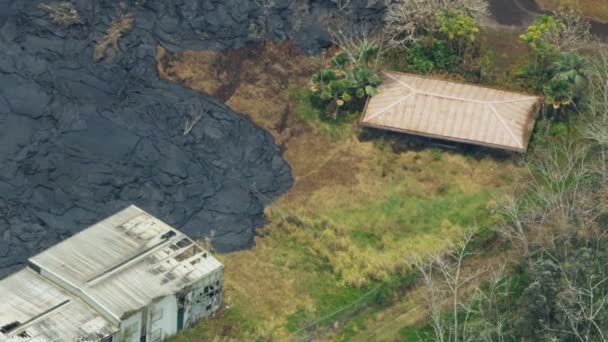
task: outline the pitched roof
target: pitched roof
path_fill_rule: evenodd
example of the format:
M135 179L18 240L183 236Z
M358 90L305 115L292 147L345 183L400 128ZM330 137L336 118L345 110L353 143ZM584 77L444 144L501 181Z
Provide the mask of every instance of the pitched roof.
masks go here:
M137 311L159 298L176 293L215 271L220 271L224 268L220 262L183 234L135 206L131 206L88 228L66 240L31 258L29 263L41 269L43 275L55 277L68 284L80 297L114 323L126 318L130 313Z
M421 76L390 71L384 71L383 75L384 81L378 90L378 94L369 99L360 122L364 126L390 130L435 138L480 145L522 152L526 151L540 101L538 96L529 95L493 89L485 87L430 78Z
M96 341L114 334L118 328L73 295L49 282L28 267L0 281L0 326L3 330L0 336L0 342L16 342L20 341L37 342L60 341Z

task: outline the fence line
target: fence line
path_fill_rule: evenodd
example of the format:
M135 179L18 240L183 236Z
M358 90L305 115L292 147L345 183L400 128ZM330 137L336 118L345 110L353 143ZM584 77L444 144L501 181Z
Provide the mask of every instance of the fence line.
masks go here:
M363 301L366 297L370 296L373 292L377 292L381 288L382 284L376 285L376 287L364 294L354 301L329 314L325 316L320 318L304 327L291 334L292 337L297 335L304 331L305 331L317 325L331 317L335 316L344 311L350 308Z

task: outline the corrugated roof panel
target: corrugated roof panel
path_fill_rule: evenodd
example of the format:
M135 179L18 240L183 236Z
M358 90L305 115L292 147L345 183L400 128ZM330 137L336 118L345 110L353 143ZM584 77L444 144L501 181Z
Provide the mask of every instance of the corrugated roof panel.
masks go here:
M69 281L95 302L103 306L115 317L122 317L126 314L140 309L154 300L178 292L184 285L194 281L187 275L197 269L204 274L222 269L222 264L183 234L138 208L132 206L92 226L71 238L30 259L44 271ZM189 261L195 256L201 256L201 262L193 265Z

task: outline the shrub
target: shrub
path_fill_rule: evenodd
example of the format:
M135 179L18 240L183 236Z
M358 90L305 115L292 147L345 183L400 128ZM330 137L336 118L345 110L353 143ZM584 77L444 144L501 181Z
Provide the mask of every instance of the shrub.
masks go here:
M324 108L326 113L333 118L337 118L338 114L346 112L350 110L360 110L365 102L367 97L375 95L377 88L381 82L374 65L378 55L379 49L373 46L367 45L362 45L350 53L343 51L335 55L332 59L329 68L323 70L312 76L311 83L311 88L314 94L321 100L320 103Z
M443 151L439 148L434 147L434 148L431 149L431 155L433 160L435 161L439 161L441 160L443 155Z
M448 45L445 41L441 41L436 39L428 39L430 40L418 42L407 51L406 57L410 71L427 74L437 71L446 71L450 72L455 70L460 63L461 59L456 55L450 53Z
M460 10L449 8L441 11L433 17L436 22L437 29L429 33L424 39L420 39L413 43L406 52L407 68L409 71L427 74L438 71L443 72L454 72L463 65L465 61L469 61L469 65L475 65L479 69L480 64L475 61L480 55L479 51L478 36L480 31L473 17ZM477 77L480 72L476 72Z
M563 122L558 122L560 123L553 124L550 128L550 134L555 137L565 137L568 133L569 128L567 124Z

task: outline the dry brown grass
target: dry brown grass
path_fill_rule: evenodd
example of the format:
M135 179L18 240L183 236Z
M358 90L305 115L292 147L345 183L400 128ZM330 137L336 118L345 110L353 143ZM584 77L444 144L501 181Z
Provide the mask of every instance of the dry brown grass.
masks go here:
M94 61L97 62L107 57L112 57L117 53L119 41L124 34L131 30L133 21L132 15L127 13L122 13L115 18L110 25L106 33L97 43L94 54Z
M542 9L554 11L559 10L570 10L579 11L584 16L591 19L602 22L608 22L608 2L605 0L536 0L536 1Z
M39 8L46 12L53 23L60 26L67 27L81 23L81 18L74 5L72 2L64 1L66 2L59 2L46 4L42 2L39 6Z

